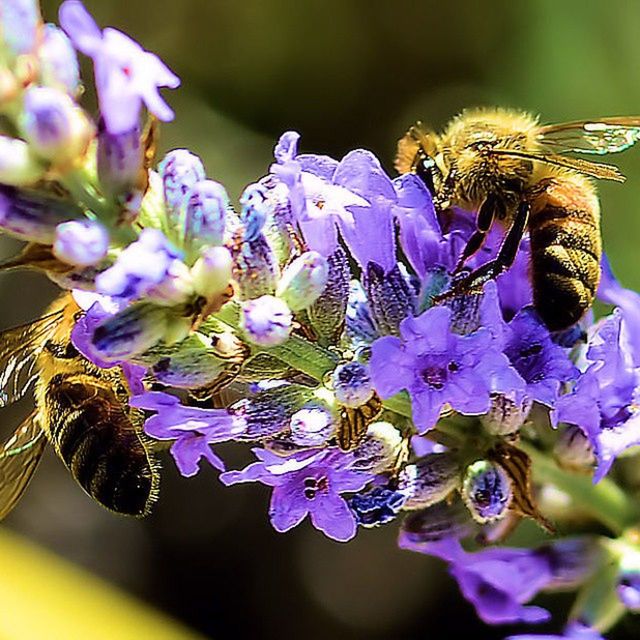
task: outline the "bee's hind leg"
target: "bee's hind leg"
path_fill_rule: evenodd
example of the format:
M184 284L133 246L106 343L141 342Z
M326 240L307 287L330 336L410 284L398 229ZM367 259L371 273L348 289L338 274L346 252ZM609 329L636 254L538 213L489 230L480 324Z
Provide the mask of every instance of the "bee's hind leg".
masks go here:
M521 241L527 227L531 204L527 201L522 201L518 207L514 220L503 242L495 259L488 262L458 281L447 291L433 298L435 304L459 295L481 291L484 283L495 278L513 265Z

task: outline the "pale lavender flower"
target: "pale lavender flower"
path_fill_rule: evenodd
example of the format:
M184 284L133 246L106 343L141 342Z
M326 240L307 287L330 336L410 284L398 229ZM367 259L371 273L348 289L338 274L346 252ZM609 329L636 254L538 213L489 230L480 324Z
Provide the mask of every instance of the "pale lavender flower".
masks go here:
M53 248L53 252L60 260L76 266L88 266L97 264L106 257L109 246L109 234L106 228L97 221L87 220L74 220L57 225Z
M202 247L209 245L219 246L223 244L226 225L227 212L230 206L229 198L225 189L221 184L212 180L205 180L195 183L184 200L184 211L183 238L185 249L193 258Z
M200 460L204 458L215 468L221 471L225 469L223 461L213 451L209 445L234 439L245 430L246 426L241 418L231 414L226 409L204 409L183 406L177 397L163 392L148 392L130 398L130 405L141 409L157 412L146 420L144 428L146 435L159 440L174 440L170 451L181 474L186 477L194 476L198 473Z
M206 174L203 163L199 157L186 149L174 149L166 154L158 166L158 171L162 179L165 203L176 222L186 196L197 183L206 179Z
M70 40L64 32L53 24L45 24L42 41L38 49L38 54L40 65L40 74L44 85L55 86L64 90L71 96L76 96L80 85L79 66L75 51Z
M373 342L370 366L374 386L382 398L387 398L405 389L411 394L414 421L420 433L424 433L435 425L446 403L462 414L478 415L489 411L491 393L510 389L518 378L505 355L494 347L492 332L482 329L470 335L464 336L453 333L450 326L451 310L445 307L433 307L418 317L405 319L400 326L401 339L389 335Z
M290 309L284 301L269 295L265 295L253 300L250 300L243 304L241 325L248 339L255 344L264 347L271 347L279 345L286 341L292 329L293 318Z
M361 491L373 478L371 474L349 469L350 456L334 450L313 451L297 453L285 458L262 449L253 449L259 461L251 464L242 471L229 471L219 477L225 485L257 481L273 488L269 513L272 524L277 531L284 532L298 525L308 514L313 525L332 539L343 542L350 540L356 533L356 518L341 493Z
M35 50L38 26L41 22L38 0L3 0L0 4L0 35L9 52L14 56L31 53Z
M179 78L155 55L146 51L127 35L113 28L100 29L79 0L67 0L60 6L59 17L60 24L78 50L93 59L96 85L102 115L110 133L117 134L131 131L137 125L142 104L161 121L173 120L173 112L159 94L158 89L162 87L177 88L180 83Z

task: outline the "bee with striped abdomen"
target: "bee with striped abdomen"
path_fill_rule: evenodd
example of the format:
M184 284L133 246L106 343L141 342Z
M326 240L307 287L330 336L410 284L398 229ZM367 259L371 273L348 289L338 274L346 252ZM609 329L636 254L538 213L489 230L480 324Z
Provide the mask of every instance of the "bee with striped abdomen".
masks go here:
M76 316L80 311L70 295L65 295L52 304L43 317L35 322L6 331L0 335L0 387L3 391L3 405L20 399L31 385L35 384L36 408L0 449L0 519L6 516L16 504L29 482L48 441L83 489L102 506L117 513L139 517L147 515L158 497L159 473L158 464L142 430L144 413L128 405L130 390L120 367L101 369L82 356L71 343L71 333Z
M541 126L531 114L497 108L467 110L452 120L440 136L416 123L399 142L395 165L400 173L415 172L433 193L435 205L441 210L454 207L476 212L476 228L463 251L454 272L459 272L468 258L480 249L495 220L509 229L496 258L456 281L451 290L437 297L436 301L458 294L476 290L512 265L525 232L529 231L531 244L531 276L535 308L550 330L566 329L578 321L592 304L599 283L601 255L600 208L592 178L622 182L625 178L615 166L571 157L567 153L599 155L623 151L640 140L640 117L614 117Z

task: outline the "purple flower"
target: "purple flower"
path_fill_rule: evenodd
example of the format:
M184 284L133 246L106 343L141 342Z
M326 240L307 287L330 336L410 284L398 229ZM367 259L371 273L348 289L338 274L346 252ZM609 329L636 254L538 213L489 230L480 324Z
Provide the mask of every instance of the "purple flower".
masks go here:
M282 344L287 340L292 329L293 316L286 303L278 298L267 294L256 299L247 301L243 306L241 324L248 340L262 347L272 347Z
M519 378L510 366L507 357L493 346L494 339L490 331L483 329L465 337L454 333L450 329L451 309L444 307L433 307L418 317L405 319L400 326L401 338L389 336L378 339L373 343L370 367L375 388L383 398L387 398L406 388L412 400L414 421L421 434L435 426L444 405L449 404L462 414L478 415L485 413L490 409L490 393L510 390Z
M488 624L500 624L517 622L538 623L548 620L550 615L545 609L535 606L525 606L537 593L551 583L554 577L548 555L535 550L510 548L492 548L473 553L465 552L457 539L449 538L434 542L416 542L410 535L403 531L400 536L399 547L436 556L448 562L450 572L457 581L464 596L474 605L479 616Z
M179 78L155 55L146 51L137 43L122 32L112 28L101 30L79 0L67 0L60 6L59 17L60 24L78 50L93 59L96 85L101 112L110 133L118 134L130 131L137 125L142 103L161 121L173 120L173 112L158 93L158 87L177 88L180 83Z
M262 449L253 449L259 461L251 464L243 470L226 472L219 477L226 486L242 482L258 481L273 488L270 509L270 517L273 527L280 532L286 532L300 523L309 514L312 524L332 539L344 542L354 537L356 532L356 518L341 493L361 491L372 479L373 475L350 469L351 456L332 450L301 452L285 458Z
M621 310L623 321L622 327L624 343L632 358L635 366L640 366L640 293L624 288L615 277L607 257L603 253L601 264L602 275L597 295L598 299L604 302L618 306Z
M144 429L146 434L158 440L175 440L170 449L181 475L189 478L198 472L200 460L204 458L215 468L221 471L225 469L223 461L212 451L210 445L232 439L246 430L243 420L224 409L203 409L182 406L177 397L163 392L148 392L131 398L130 405L136 407L157 413L146 420Z
M332 182L336 164L332 159L321 156L297 156L298 133L289 131L282 135L274 151L276 163L271 166L271 172L279 178L289 189L289 199L293 213L299 225L308 247L326 257L332 254L337 248L337 235L336 224L339 220L347 225L353 225L352 207L368 208L368 201L346 188Z
M88 266L97 264L106 257L109 245L109 234L105 227L96 221L88 220L75 220L63 223L57 226L53 249L54 254L61 260L70 264L80 266Z
M504 350L512 365L526 382L526 391L528 398L552 408L557 399L561 384L576 378L579 372L569 359L566 350L554 343L548 330L531 309L527 308L519 312L508 325L509 336Z
M583 625L577 622L572 622L567 627L562 635L550 634L537 635L535 634L529 634L510 636L505 640L606 640L598 632L591 628Z
M587 358L592 363L576 383L572 391L558 399L556 410L551 413L552 425L561 422L578 426L588 438L597 460L597 469L594 475L594 482L598 482L608 473L616 457L625 450L640 443L640 382L637 370L630 365L624 349L622 334L622 314L618 312L599 325L591 337Z
M157 229L145 228L141 233L138 240L132 243L121 252L113 266L96 276L96 289L99 293L132 301L143 296L154 297L160 300L164 299L165 288L172 290L174 283L178 288L185 266L179 258L180 254L169 242L162 232ZM180 298L180 291L176 289L175 293Z

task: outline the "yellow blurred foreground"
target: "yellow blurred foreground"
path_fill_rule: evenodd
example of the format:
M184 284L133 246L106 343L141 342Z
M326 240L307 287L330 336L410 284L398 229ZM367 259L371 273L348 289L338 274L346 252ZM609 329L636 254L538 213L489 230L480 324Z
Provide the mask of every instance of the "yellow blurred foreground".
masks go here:
M46 551L5 530L0 530L0 640L202 640L202 636L196 634L166 616L139 602L130 596Z

